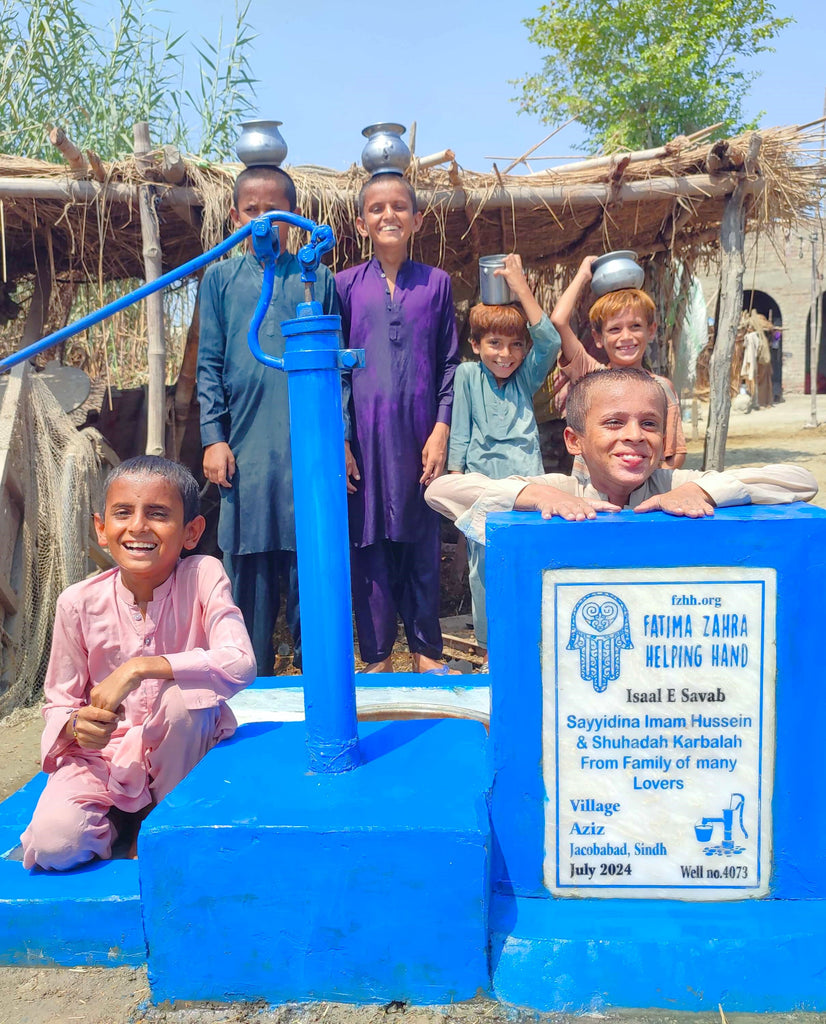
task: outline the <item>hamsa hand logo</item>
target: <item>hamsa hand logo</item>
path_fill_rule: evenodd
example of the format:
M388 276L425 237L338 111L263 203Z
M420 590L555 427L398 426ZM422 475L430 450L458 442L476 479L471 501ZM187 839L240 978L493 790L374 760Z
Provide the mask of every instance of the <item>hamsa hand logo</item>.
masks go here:
M571 632L567 650L580 650L580 673L583 680L592 682L595 692L604 692L609 682L620 677L620 650L633 648L628 621L628 608L617 596L606 592L592 592L579 600L573 610L571 620Z

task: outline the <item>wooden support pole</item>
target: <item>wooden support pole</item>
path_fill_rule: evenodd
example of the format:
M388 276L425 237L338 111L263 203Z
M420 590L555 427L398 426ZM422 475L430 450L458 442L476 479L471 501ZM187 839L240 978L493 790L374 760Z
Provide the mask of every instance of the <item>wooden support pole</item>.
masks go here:
M59 178L10 177L0 177L0 199L52 199L66 202L91 203L103 198L112 203L133 204L138 196L134 185L115 182L100 184L96 182L71 180ZM165 187L158 193L162 201L176 201L200 206L202 201L194 188L184 187Z
M421 158L414 157L417 169L423 169L454 161L455 159L455 152L450 149L446 149Z
M818 426L817 412L818 374L820 339L820 292L818 280L817 255L817 246L819 238L818 232L812 232L809 237L811 248L811 301L809 321L809 352L808 368L810 396L811 400L809 421L804 426L811 428Z
M34 288L21 338L20 347L24 348L44 337L46 333L45 328L47 322L52 286L52 266L46 245L37 245L35 249L36 269Z
M147 296L146 301L148 343L148 386L146 454L163 456L166 409L165 372L166 351L162 291ZM142 185L138 187L138 196L146 283L153 281L162 275L162 255L159 226L154 201L155 191L152 186ZM135 156L139 164L144 161L151 147L148 124L140 121L133 127Z
M106 169L98 154L92 150L88 148L86 152L88 159L92 174L97 182L104 182L106 178Z
M72 171L81 174L86 174L88 170L87 159L81 151L66 135L64 130L58 126L50 130L48 137L51 143L61 154L67 162Z
M176 460L180 458L180 453L196 383L196 374L199 343L199 308L198 297L196 297L195 309L189 326L179 375L175 386L173 412L174 410L172 456ZM198 276L202 278L204 272L200 272Z
M759 134L754 134L751 140L745 166L746 172L726 201L721 227L721 283L719 315L715 342L709 365L709 415L706 436L703 469L723 471L725 463L725 451L731 402L730 386L732 361L742 310L743 293L745 228L745 212L744 203L749 190L749 182L747 176L755 164L762 140Z
M447 188L421 195L422 208L428 205L444 212L463 210L467 202L482 205L486 211L502 209L574 208L588 208L613 201L630 202L675 196L699 201L729 196L738 183L732 176L712 177L705 173L676 178L665 176L623 183L619 188L606 184L558 185L523 185L493 190L468 188L458 194ZM81 202L92 202L103 197L112 202L131 203L135 201L136 187L127 184L15 177L0 177L0 198L37 198ZM161 186L158 194L164 202L175 201L200 206L201 200L196 189L178 186ZM740 181L746 193L762 191L763 179Z
M164 145L162 149L161 171L163 179L171 184L180 185L184 180L186 176L186 165L177 147L170 145Z

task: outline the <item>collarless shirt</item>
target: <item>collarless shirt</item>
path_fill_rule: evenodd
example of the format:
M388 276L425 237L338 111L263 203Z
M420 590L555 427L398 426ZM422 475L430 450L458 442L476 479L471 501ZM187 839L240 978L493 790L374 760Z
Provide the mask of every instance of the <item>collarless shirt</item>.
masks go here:
M349 430L354 454L362 474L357 491L349 500L351 540L357 546L366 546L381 540L412 542L418 540L429 516L418 481L422 471L421 452L437 421L450 425L453 396L453 379L459 355L450 278L444 271L408 260L399 267L392 296L379 261L373 259L335 275L346 345L365 349L365 367L353 371Z
M533 344L518 369L501 386L490 370L480 361L463 362L458 366L454 383L454 401L447 464L447 471L480 472L496 480L514 474L535 475L543 472L538 429L533 409L533 395L543 383L559 351L561 339L546 314L529 329Z

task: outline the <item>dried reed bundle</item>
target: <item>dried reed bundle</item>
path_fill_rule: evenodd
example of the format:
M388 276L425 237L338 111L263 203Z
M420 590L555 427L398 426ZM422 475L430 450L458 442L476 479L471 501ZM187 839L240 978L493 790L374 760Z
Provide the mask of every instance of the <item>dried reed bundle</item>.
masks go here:
M715 252L726 196L745 173L753 189L747 212L750 227L767 233L790 226L820 195L825 171L818 152L821 129L818 124L764 129L757 166L744 167L751 133L720 142L708 142L711 128L645 153L616 154L530 175L470 172L453 164L448 168L415 166L413 172L425 223L410 247L413 258L444 267L452 275L457 302L468 304L476 293L478 256L499 251L519 251L532 272L542 303L548 306L584 255L615 248L634 248L644 260L679 260L689 266ZM141 278L144 268L135 186L148 184L156 191L165 268L176 266L226 237L233 182L241 166L188 160L184 182L176 187L163 181L158 150L149 166L133 157L104 164L105 181L77 180L64 166L0 155L0 182L7 274L11 281L25 281L47 255L63 290L91 283L103 297L105 283ZM342 173L313 166L287 167L296 182L300 209L307 215L332 226L338 245L330 260L333 270L364 260L370 251L355 229L357 195L367 175L354 165ZM658 297L663 308L672 308L681 296ZM667 287L674 274L650 274ZM297 232L290 248L305 241Z

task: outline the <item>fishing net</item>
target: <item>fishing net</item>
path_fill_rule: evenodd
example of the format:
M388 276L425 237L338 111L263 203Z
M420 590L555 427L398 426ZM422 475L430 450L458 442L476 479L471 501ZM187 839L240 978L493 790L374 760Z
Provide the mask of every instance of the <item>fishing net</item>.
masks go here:
M48 661L56 600L62 589L86 576L92 567L88 559L92 510L98 507L103 473L97 446L100 435L93 429L76 430L48 388L24 364L7 377L0 407L0 464L3 468L3 525L0 534L0 574L4 599L0 614L0 716L40 697Z

